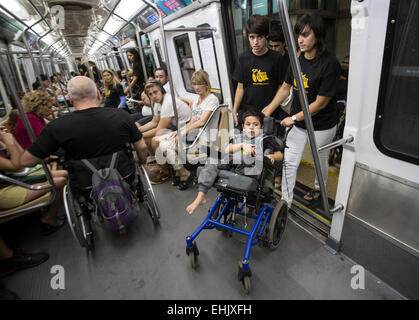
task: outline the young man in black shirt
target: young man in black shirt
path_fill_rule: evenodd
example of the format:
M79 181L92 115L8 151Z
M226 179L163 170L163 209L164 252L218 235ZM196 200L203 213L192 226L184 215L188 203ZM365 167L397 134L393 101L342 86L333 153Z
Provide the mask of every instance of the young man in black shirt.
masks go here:
M232 78L238 82L234 100L233 113L234 122L237 127L240 121L240 114L251 108L255 108L261 110L271 103L282 83L286 70L283 70L282 57L278 52L271 50L266 47L267 38L269 33L269 19L265 16L255 15L250 17L246 24L246 31L251 48L251 50L243 53L239 58ZM283 119L287 114L280 110L276 115L279 119Z
M88 77L88 71L87 67L83 64L82 63L81 58L77 58L75 59L78 69L78 71L81 76L85 76Z
M141 133L130 118L129 114L119 109L99 107L101 93L97 89L95 83L89 78L78 76L69 81L68 85L69 99L77 111L52 121L43 129L37 139L24 153L21 158L21 164L28 167L33 166L56 151L59 147L63 147L67 159L77 160L102 156L122 150L127 142L132 143L140 159L144 164L146 157L147 148Z

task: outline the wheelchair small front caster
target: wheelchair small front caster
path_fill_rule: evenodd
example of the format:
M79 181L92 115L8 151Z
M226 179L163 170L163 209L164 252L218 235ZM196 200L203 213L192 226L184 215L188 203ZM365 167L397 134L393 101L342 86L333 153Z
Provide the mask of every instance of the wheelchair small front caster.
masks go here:
M242 261L239 261L238 266L238 278L241 283L243 291L247 295L249 294L251 287L250 279L251 275L251 271L250 267L247 271L243 270L243 266Z
M199 254L199 251L195 241L194 241L192 247L186 247L186 252L189 257L192 269L196 270L198 266L198 263L197 258Z

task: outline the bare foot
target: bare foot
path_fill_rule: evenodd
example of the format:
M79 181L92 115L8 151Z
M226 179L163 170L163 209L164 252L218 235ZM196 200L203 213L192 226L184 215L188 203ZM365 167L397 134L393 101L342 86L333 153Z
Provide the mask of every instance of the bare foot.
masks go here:
M206 199L205 194L201 195L202 194L198 194L197 198L186 208L186 211L190 214L192 214L198 206L205 204L207 202Z

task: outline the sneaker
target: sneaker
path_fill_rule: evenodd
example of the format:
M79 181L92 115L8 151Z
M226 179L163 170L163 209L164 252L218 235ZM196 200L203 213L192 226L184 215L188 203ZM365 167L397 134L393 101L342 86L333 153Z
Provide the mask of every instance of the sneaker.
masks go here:
M153 179L151 180L151 184L154 185L159 184L165 182L170 176L170 172L160 171L158 175Z
M43 252L39 253L32 254L26 253L21 250L16 250L11 258L5 259L0 260L0 277L4 277L10 275L19 270L30 268L37 266L41 264L49 259L49 254Z

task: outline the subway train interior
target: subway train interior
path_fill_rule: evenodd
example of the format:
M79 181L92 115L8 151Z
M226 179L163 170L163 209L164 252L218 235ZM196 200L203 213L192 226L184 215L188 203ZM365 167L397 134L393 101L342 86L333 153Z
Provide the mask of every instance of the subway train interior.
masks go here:
M205 70L219 106L207 119L193 145L208 125L216 128L218 147L235 136L235 101L239 85L235 73L240 57L253 50L246 29L246 20L255 15L268 17L270 30L280 30L290 63L284 67L294 78L295 88L305 85L300 63L299 36L293 28L301 17L313 13L322 18L326 30L325 45L341 66L339 81L344 85L344 95L334 99L341 108L333 141L324 145L317 144L310 116L304 118L308 140L298 168L292 201L289 205L282 199L283 171L264 162L264 167L272 167L275 173L268 191L264 185L267 174L258 180L244 176L236 189L229 185L239 174L220 176L218 184L207 193L206 202L189 215L187 209L198 193L198 174L210 156L201 150L188 152L185 161L191 176L176 187L174 169L163 183L155 183L149 172L151 156L142 165L135 147L127 147L135 165L136 189L130 209L137 214L127 227L111 231L99 217L97 207L76 200L69 183L60 189L51 171L68 169L61 156L41 160L44 181L42 188L36 188L18 172L0 167L1 188L17 187L34 192L44 189L43 195L12 208L0 207L0 251L1 288L10 296L28 300L82 300L86 299L155 300L287 300L402 300L419 299L419 109L416 104L419 84L419 4L414 0L102 0L7 0L0 3L0 108L2 156L12 159L13 154L7 147L6 135L12 114L17 113L31 143L37 138L25 104L25 96L36 90L47 92L55 105L45 128L78 112L67 92L67 83L76 76L86 76L95 82L101 96L100 109L107 98L104 69L115 78L124 77L128 84L124 99L118 100L131 115L150 109L154 121L152 90L136 96L129 82L136 78L143 89L162 67L169 80L165 96L173 107L177 96L191 102L201 97L193 80L197 70ZM12 271L5 261L17 255L19 248L28 253L46 252L49 256L36 265L16 265ZM327 152L327 182L308 200L307 195L314 187L314 177L321 175L319 151ZM292 99L300 99L304 116L309 114L305 90L294 90ZM57 226L46 226L43 219L58 202ZM174 108L172 122L180 137L181 113ZM134 47L140 60L134 62L129 56ZM146 98L150 101L151 108L138 102ZM280 121L273 122L272 138ZM69 131L79 130L76 120ZM176 150L185 146L180 138ZM22 172L35 172L21 166ZM0 190L0 201L7 201ZM265 133L270 122L265 118ZM288 162L285 156L278 166Z

